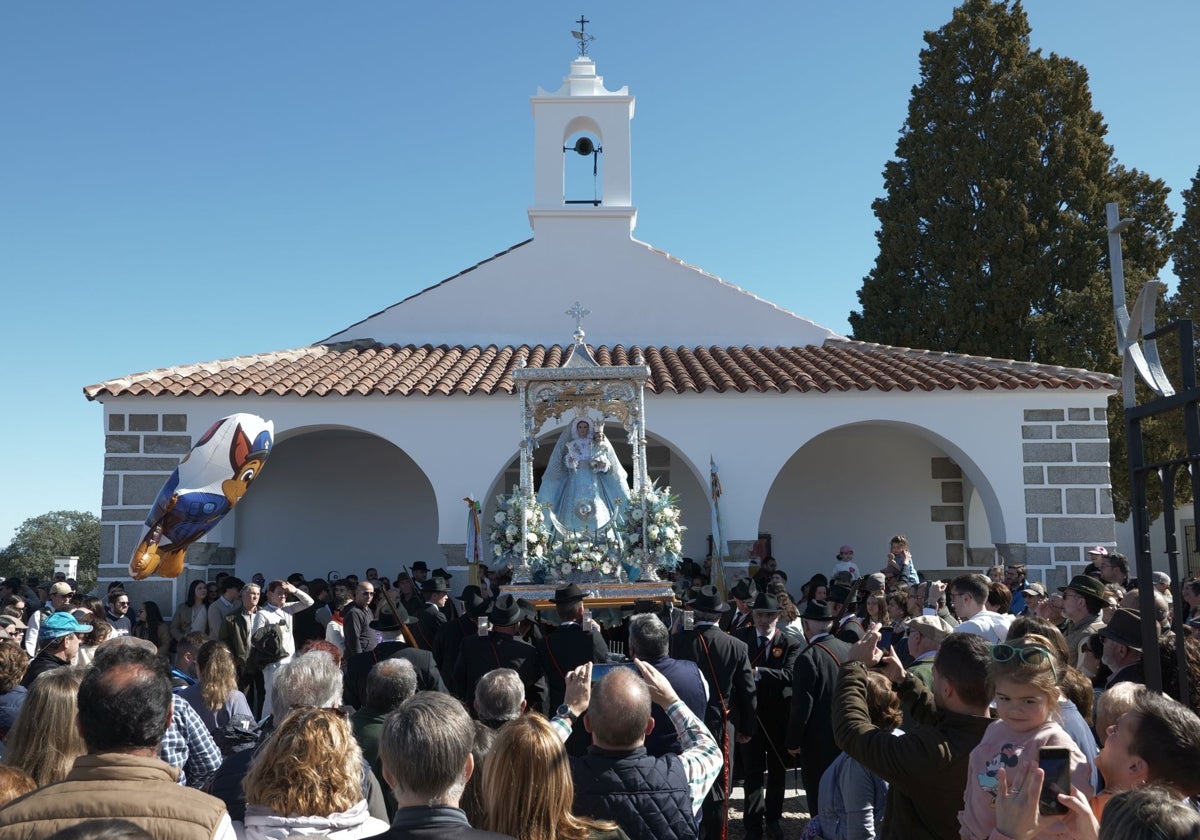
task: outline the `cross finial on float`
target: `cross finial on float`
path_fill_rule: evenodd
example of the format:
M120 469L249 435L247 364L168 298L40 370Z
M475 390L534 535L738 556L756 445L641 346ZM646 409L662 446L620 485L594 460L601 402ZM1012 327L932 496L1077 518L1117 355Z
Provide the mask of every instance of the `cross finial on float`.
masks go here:
M591 314L590 310L585 309L578 300L572 307L564 313L574 318L576 323L576 328L574 334L575 343L581 345L584 343L585 333L582 327L583 318Z

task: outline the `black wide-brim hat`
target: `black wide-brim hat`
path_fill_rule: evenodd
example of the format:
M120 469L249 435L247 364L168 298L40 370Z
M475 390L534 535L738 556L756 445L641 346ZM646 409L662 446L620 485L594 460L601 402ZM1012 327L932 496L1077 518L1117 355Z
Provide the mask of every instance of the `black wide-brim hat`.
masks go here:
M421 584L421 589L422 593L426 594L443 593L441 592L450 593L450 588L449 583L445 578L437 576L432 576Z
M799 617L803 619L821 621L831 621L834 617L832 610L829 603L825 601L815 601L811 600L806 603L804 612Z
M1140 611L1127 608L1119 608L1113 614L1108 624L1097 633L1102 637L1110 639L1129 648L1140 652L1143 648Z
M752 611L773 612L781 612L782 610L776 597L764 592L759 592L755 598L751 606Z
M539 617L539 610L533 602L523 598L518 598L517 602L521 612L521 616L523 620L533 621L537 621Z
M478 592L464 592L463 601L465 613L468 617L476 618L486 615L489 611L492 605L492 601Z
M711 613L721 613L729 610L729 606L723 599L714 585L708 584L692 590L691 597L685 604L696 610Z
M856 593L852 587L841 584L836 584L828 589L828 601L835 603L852 604L856 602Z
M410 625L418 622L417 618L410 616L402 604L396 603L393 608L385 607L380 613L379 618L370 622L370 628L382 632L393 632L401 629L402 625Z
M505 594L496 598L492 605L489 617L491 624L497 626L509 626L517 624L521 620L522 612L518 599L511 595Z
M442 577L448 581L452 579L453 575L444 568L440 567L432 570L431 576L436 577Z
M729 596L736 599L746 601L753 600L757 592L757 588L752 579L745 577L738 580L729 590Z
M411 566L411 571L428 571L428 565L423 561L415 561Z
M1106 586L1104 582L1087 575L1078 575L1073 577L1068 585L1058 588L1058 592L1074 591L1082 595L1087 595L1102 601L1106 600Z
M556 589L554 594L553 603L557 605L564 605L584 600L586 596L577 584L570 583Z

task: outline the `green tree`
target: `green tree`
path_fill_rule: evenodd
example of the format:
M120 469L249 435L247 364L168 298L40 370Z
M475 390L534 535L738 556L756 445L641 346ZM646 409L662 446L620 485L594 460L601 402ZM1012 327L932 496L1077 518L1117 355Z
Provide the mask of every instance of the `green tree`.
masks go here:
M1019 1L966 0L943 28L926 34L920 57L920 79L913 92L894 158L884 166L885 195L872 204L879 223L877 261L858 292L860 310L849 314L853 337L868 341L1093 369L1119 374L1106 243L1105 203L1113 201L1138 222L1123 237L1128 300L1132 302L1146 281L1157 276L1167 261L1172 223L1165 183L1116 163L1101 114L1093 109L1086 70L1074 60L1030 49L1030 24ZM1127 486L1120 463L1114 460L1114 495L1118 510L1126 510ZM1116 400L1109 414L1120 413Z
M1178 280L1177 290L1172 300L1172 314L1177 317L1190 318L1200 323L1200 168L1188 189L1181 192L1184 208L1179 227L1174 232L1172 242L1172 253L1174 272Z
M53 561L55 557L79 556L77 580L81 588L90 588L96 581L100 547L101 524L99 519L91 512L71 511L52 511L26 520L19 526L10 544L0 552L0 572L5 576L35 576L44 581L53 575Z

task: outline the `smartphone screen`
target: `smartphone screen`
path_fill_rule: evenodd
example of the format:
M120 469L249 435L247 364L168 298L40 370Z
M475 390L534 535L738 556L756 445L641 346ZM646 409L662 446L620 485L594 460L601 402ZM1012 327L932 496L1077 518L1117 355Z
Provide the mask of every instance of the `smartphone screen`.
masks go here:
M1069 810L1057 800L1057 793L1070 793L1070 751L1066 748L1043 747L1039 750L1038 764L1045 774L1039 803L1039 812L1044 815L1063 815Z
M615 668L630 668L636 671L637 669L635 664L631 662L621 662L611 663L597 663L592 665L591 682L597 682L610 671Z
M881 638L877 645L880 650L885 653L888 653L892 645L893 639L893 629L889 627L881 629Z
M694 629L694 612L690 610L685 610L683 613L683 630L690 630Z
M477 620L477 634L480 636L487 636L490 628L488 616L480 616Z

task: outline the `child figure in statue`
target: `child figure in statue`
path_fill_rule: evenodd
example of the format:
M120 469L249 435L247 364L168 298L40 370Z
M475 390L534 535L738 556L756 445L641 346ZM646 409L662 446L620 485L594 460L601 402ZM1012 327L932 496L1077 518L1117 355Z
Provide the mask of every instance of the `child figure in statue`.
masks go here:
M591 421L582 417L564 431L555 446L538 492L538 503L550 506L550 521L560 534L589 535L602 535L614 518L623 515L622 508L628 504L629 494L627 476L601 428L593 433Z

